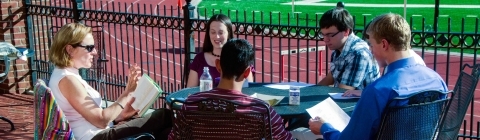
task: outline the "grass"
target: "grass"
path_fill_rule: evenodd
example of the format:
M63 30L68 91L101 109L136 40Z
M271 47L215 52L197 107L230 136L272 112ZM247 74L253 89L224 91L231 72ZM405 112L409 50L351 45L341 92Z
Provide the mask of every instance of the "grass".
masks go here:
M294 5L296 13L292 14L292 7L290 4L286 5L280 3L291 3L291 0L203 0L197 7L200 16L207 18L216 13L223 13L228 15L234 22L249 22L278 25L285 25L306 27L318 27L318 21L324 12L335 6L328 6ZM480 9L464 8L440 8L438 27L438 32L460 32L471 33L480 32L478 25L480 21L477 17L471 17L472 15L480 17ZM403 7L384 7L376 8L348 6L351 4L359 3L368 4L403 4L403 0L343 0L347 9L355 18L356 29L363 29L365 24L371 20L377 15L390 12L402 15L404 11ZM421 31L422 27L427 31L432 31L434 19L434 8L407 8L407 19L410 23L414 31ZM468 1L468 2L456 0L441 0L441 5L480 5L480 1ZM434 0L408 0L408 4L427 4L434 5ZM474 53L474 49L463 49L464 53ZM328 0L320 3L335 3L339 1ZM462 49L456 48L451 48L451 51L460 52ZM447 50L447 48L437 48L442 51ZM453 41L456 42L459 40L454 38ZM426 48L428 51L432 48ZM476 51L479 55L480 51ZM297 0L295 2L301 2Z
M198 6L200 16L208 17L216 13L220 13L229 14L233 21L288 25L316 27L321 16L324 12L334 7L332 6L326 6L294 5L295 12L301 12L292 15L292 5L282 5L281 3L293 2L290 0L203 0ZM448 31L449 19L452 32L459 32L463 30L466 32L475 32L476 18L466 16L471 15L480 16L480 9L456 8L440 8L440 15L445 15L439 18L439 31ZM371 20L374 16L389 12L396 13L403 15L403 7L398 8L392 7L377 8L359 7L349 7L349 4L359 3L368 4L403 4L402 0L344 0L346 8L352 15L356 17L356 29L362 29L365 23ZM407 15L408 19L411 23L414 30L422 30L423 17L425 20L425 26L426 30L430 30L433 24L434 8L407 8ZM442 6L447 4L454 5L480 5L480 1L470 1L466 4L465 1L451 0L441 0ZM426 1L418 0L408 0L408 4L434 4L433 0ZM321 3L336 3L337 1L328 0ZM462 18L464 18L464 26L462 28Z

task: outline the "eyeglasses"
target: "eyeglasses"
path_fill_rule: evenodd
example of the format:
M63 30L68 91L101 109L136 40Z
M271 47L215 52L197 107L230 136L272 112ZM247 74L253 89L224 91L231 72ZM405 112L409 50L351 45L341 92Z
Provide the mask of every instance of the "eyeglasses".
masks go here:
M92 52L95 47L95 45L85 45L78 44L74 45L71 46L75 47L80 47L85 48L88 52Z
M341 32L343 31L338 31L337 33L331 34L333 33L325 34L320 34L324 37L327 37L331 38L335 36Z
M363 38L366 40L368 40L370 37L368 34L364 33L363 34Z

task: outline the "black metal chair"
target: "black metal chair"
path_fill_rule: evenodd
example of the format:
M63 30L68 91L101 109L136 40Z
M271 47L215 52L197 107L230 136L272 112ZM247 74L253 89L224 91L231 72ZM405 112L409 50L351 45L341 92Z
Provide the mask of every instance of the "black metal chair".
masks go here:
M175 110L176 114L175 123L172 129L172 132L175 140L189 140L193 139L198 140L229 139L233 140L238 139L273 139L272 132L271 119L269 106L264 103L257 103L245 104L231 101L219 98L206 98L195 101L187 101L182 104L189 106L197 106L197 110L182 110L184 109ZM250 107L258 107L263 108L266 112L243 111L239 112L236 110L241 108L246 109ZM175 100L171 102L171 107L176 104L179 105L183 101Z
M446 96L447 93L436 91L423 91L411 95L407 97L397 97L392 100L386 105L390 106L386 108L383 114L379 131L377 134L377 140L426 140L431 140L435 135L435 131L437 127L448 99L441 99L442 96ZM396 102L409 102L403 106L394 106L389 104Z
M456 140L469 105L472 100L478 81L480 74L480 64L475 64L477 65L472 66L465 64L462 69L456 83L455 87L451 96L451 100L448 103L446 111L443 116L442 121L439 128L437 138L439 140ZM466 67L472 68L472 75L466 73L465 70Z

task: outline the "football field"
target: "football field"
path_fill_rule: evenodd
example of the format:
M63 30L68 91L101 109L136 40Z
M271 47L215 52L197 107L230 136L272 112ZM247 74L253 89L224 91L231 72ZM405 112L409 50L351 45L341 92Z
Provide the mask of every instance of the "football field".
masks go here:
M296 0L292 2L292 0L204 0L198 5L199 15L204 17L208 17L215 13L221 12L230 15L233 21L241 21L274 24L309 26L316 26L318 21L323 13L328 10L335 7L337 0ZM420 30L424 27L427 31L431 29L434 19L434 0L407 0L406 11L404 8L404 0L343 0L345 7L352 15L356 17L356 28L363 28L364 24L369 21L377 15L390 12L399 14L403 16L405 10L407 19L414 18L411 23L414 30ZM463 28L464 32L475 32L476 26L475 22L480 15L480 1L440 0L439 27L439 31L448 31L448 18L452 19L450 24L452 32L461 32ZM462 28L462 17L466 25ZM422 27L423 17L425 20L425 26Z

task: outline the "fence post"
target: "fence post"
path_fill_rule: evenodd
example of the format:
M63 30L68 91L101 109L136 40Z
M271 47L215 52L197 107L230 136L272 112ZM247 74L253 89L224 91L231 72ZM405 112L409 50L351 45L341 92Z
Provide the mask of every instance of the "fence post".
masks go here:
M439 8L440 0L435 0L435 4L434 17L434 22L433 29L434 27L434 32L437 32L438 30L438 22L439 12Z
M28 42L28 48L31 50L36 50L35 47L35 43L33 42L36 42L34 37L33 36L33 27L34 29L32 15L27 13L30 11L29 7L30 7L32 3L31 0L25 0L26 10L27 11L26 18L26 22ZM37 81L37 68L35 64L35 60L37 57L38 56L34 56L30 59L29 60L30 67L32 74L31 72L31 77L32 85L36 85L35 84ZM37 51L36 54L38 54Z
M74 22L83 22L80 19L80 11L78 10L83 10L83 0L71 0L72 4L73 19L76 21Z
M83 23L82 19L81 21L80 18L80 12L81 14L80 10L83 10L83 0L71 0L72 4L72 11L74 22L79 23ZM87 69L83 69L83 68L79 70L79 73L83 79L88 79L88 76Z
M186 87L186 84L188 79L188 75L190 70L189 65L190 63L193 59L195 55L195 51L193 35L192 28L192 23L191 18L193 18L194 12L195 7L191 5L191 0L186 0L186 4L183 8L184 20L184 33L185 55L184 70L184 74L181 76L183 77L181 83L182 88Z

